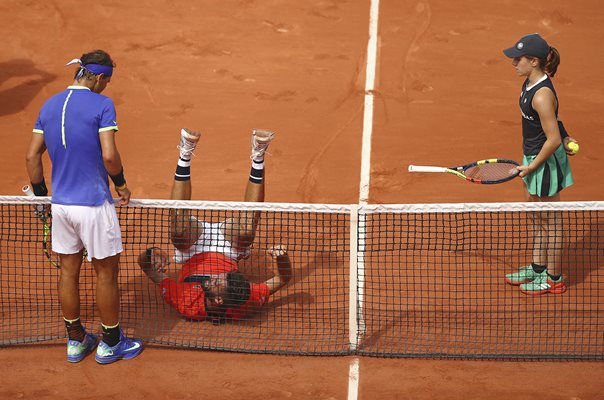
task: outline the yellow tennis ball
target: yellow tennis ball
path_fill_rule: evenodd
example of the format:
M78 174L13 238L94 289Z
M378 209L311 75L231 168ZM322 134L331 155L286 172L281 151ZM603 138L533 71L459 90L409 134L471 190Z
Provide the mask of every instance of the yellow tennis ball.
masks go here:
M569 142L567 145L568 149L574 154L577 154L579 150L579 144L575 142Z

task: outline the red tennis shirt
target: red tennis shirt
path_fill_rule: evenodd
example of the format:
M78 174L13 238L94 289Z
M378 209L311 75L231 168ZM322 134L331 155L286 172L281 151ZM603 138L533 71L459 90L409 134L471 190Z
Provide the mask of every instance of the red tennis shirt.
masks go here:
M160 285L164 301L173 307L184 317L195 320L204 320L207 315L205 308L205 294L201 283L194 278L201 278L237 270L237 263L221 253L208 252L195 255L185 263L179 272L176 280L169 278L164 279ZM269 299L270 291L267 285L250 283L250 296L246 303L238 307L226 309L226 318L239 319L258 311Z

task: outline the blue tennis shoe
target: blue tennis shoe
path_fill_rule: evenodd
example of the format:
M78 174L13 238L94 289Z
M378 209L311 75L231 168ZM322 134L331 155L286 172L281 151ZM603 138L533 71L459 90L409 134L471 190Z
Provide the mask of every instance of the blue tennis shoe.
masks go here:
M68 340L67 345L67 361L72 363L76 363L82 361L89 353L93 351L97 344L98 340L97 336L87 333L84 338L82 342L75 340Z
M143 349L142 342L139 340L132 339L125 337L120 328L120 341L115 346L111 347L101 340L98 345L95 360L101 364L107 364L112 363L121 359L127 360L135 357L140 354Z

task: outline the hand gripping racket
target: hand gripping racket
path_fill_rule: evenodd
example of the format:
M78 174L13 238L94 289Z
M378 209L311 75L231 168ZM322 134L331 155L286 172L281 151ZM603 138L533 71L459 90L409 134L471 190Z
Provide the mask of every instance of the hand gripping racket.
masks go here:
M518 176L519 172L516 168L519 164L513 160L501 159L486 159L456 167L447 167L425 166L409 165L408 172L440 172L449 173L473 183L480 184L497 184L506 182Z
M52 217L49 205L41 204L36 204L34 207L34 212L36 216L41 221L43 226L42 247L43 252L46 257L53 266L59 269L61 268L56 256L53 256L50 242L51 238ZM30 186L26 185L21 188L24 194L31 197L35 196ZM86 249L84 250L83 259L85 259L87 255Z
M58 268L60 268L58 261L53 258L52 252L50 246L51 227L51 223L52 219L50 210L48 205L40 204L36 204L34 207L34 212L37 218L42 222L43 228L42 245L42 249L44 254L52 265ZM29 185L22 186L23 193L27 196L34 197L33 191Z

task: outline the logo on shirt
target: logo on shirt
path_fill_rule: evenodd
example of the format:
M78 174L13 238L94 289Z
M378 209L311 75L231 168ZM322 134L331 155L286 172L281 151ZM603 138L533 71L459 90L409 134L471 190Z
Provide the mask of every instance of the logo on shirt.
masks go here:
M534 121L534 117L533 116L529 116L525 114L523 114L525 113L521 111L522 115L523 118L531 121Z

